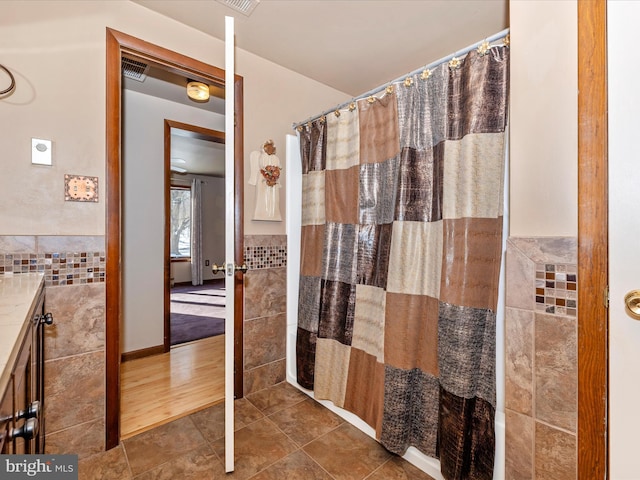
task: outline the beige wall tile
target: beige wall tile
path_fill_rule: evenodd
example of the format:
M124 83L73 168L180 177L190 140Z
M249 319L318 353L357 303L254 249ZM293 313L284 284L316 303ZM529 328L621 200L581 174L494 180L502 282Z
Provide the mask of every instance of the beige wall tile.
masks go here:
M509 239L507 243L506 260L506 306L516 308L533 310L535 298L535 265L533 261L525 256Z
M534 421L532 417L523 415L507 409L506 414L506 463L505 478L509 480L534 480L533 466L534 452Z
M577 414L577 343L576 319L572 317L565 317L540 314L535 315L535 344L536 356L535 363L536 419L568 430L572 432L576 432Z
M248 370L277 360L284 359L286 355L286 314L279 314L274 316L259 318L245 321L244 326L244 347L245 369Z
M536 421L535 432L535 480L575 480L577 473L577 457L576 448L577 440L575 435L562 431Z
M0 253L36 253L36 237L27 235L21 236L8 236L0 236Z
M506 377L505 388L505 402L506 408L531 416L533 415L533 374L534 352L534 315L533 311L506 308L505 345L505 373Z
M54 320L53 324L45 328L45 359L54 359L104 349L105 341L105 283L46 287L45 310L53 314Z
M54 360L45 361L45 398L46 420L47 432L52 433L83 423L104 418L105 388L105 361L103 350Z
M272 268L274 269L251 270L245 275L244 298L245 310L244 314L245 320L274 315L286 312L286 268Z
M287 241L287 235L244 235L244 247L267 246L273 246L286 245Z
M105 250L105 237L101 235L94 236L89 235L85 236L37 236L37 247L39 253L52 252L96 252Z
M244 394L247 395L254 393L281 382L285 380L286 376L286 361L283 359L249 370L245 370L244 375Z
M105 426L103 417L85 423L81 423L61 431L46 434L46 453L55 454L77 454L80 460L104 451ZM72 405L68 407L72 410Z

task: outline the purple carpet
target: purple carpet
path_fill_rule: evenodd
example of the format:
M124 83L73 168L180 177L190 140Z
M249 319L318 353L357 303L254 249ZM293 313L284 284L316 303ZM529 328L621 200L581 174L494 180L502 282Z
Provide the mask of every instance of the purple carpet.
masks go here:
M224 334L225 295L224 281L216 281L201 286L181 285L172 288L170 297L171 305L170 309L171 345L175 345L213 336Z

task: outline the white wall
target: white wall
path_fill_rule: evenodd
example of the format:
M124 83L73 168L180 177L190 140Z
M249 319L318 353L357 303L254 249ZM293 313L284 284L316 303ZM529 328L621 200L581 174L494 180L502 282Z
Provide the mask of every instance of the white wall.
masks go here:
M511 58L510 153L510 235L523 237L550 236L577 236L577 1L511 0L510 5Z
M224 130L224 116L195 108L124 89L122 99L123 122L122 189L123 287L123 353L163 344L164 334L164 239L165 232L164 191L164 120L168 119L215 130Z
M640 463L638 459L637 436L640 429L640 418L637 405L640 394L640 321L625 313L623 298L627 292L640 288L640 264L637 253L637 243L640 236L640 224L634 214L640 203L638 184L640 180L639 162L640 148L637 137L640 94L637 87L640 65L635 61L633 53L640 40L637 21L640 16L640 2L607 1L608 35L609 175L609 261L610 273L609 348L609 421L610 456L610 478L617 480L634 480L640 478Z
M15 93L0 101L0 123L3 127L0 165L2 169L0 202L12 208L0 208L0 235L102 235L105 231L104 187L98 204L64 202L64 173L98 176L103 188L105 179L105 28L109 27L219 67L224 67L224 43L129 1L117 0L76 1L34 0L7 0L2 2L2 14L0 20L0 60L15 74L17 85ZM284 136L291 131L291 123L346 100L349 96L242 50L236 48L236 72L244 77L245 161L246 180L249 174L249 154L269 138L274 139L279 153L284 154ZM254 198L253 187L247 186L245 201L245 234L284 233L284 222L272 223L250 221ZM53 140L54 165L50 167L31 166L29 140L33 137ZM212 18L210 22L225 22L222 18Z

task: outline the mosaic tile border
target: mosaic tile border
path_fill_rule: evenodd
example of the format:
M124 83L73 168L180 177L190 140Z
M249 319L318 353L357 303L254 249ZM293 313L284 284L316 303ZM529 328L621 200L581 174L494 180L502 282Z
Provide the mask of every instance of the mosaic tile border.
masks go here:
M244 248L244 260L249 270L273 268L286 267L287 263L287 246L286 245L264 246L248 246Z
M106 270L106 259L105 252L53 252L51 253L8 253L0 254L0 274L9 273L17 274L39 272L44 273L45 286L55 286L84 284L105 282Z
M552 314L572 316L577 316L577 290L578 286L577 275L577 265L573 264L559 264L537 263L535 275L535 310Z

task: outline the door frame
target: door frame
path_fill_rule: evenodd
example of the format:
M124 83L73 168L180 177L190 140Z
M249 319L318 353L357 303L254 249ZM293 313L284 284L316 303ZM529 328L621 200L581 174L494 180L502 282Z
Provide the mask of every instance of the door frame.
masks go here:
M165 118L164 123L164 161L165 195L164 199L165 225L164 255L165 259L164 276L164 353L169 352L171 348L171 310L170 306L171 274L171 236L170 232L171 228L170 202L171 192L171 129L174 128L189 132L191 138L195 138L202 139L223 145L225 144L225 136L224 132L206 128L195 125L183 123Z
M221 69L107 27L106 32L106 254L106 313L105 336L105 448L110 449L120 444L120 328L122 317L122 286L121 269L122 265L121 214L121 123L122 119L121 104L121 59L123 54L159 65L173 72L221 86L225 86L225 71ZM234 74L235 104L235 206L235 256L242 264L244 247L243 220L243 180L244 176L243 125L243 77ZM239 271L234 277L235 308L234 327L234 392L237 399L243 397L243 290L242 275Z
M608 296L608 125L607 102L607 37L606 0L577 0L578 20L578 280L578 420L577 449L578 466L577 479L609 479L608 402L609 335Z

